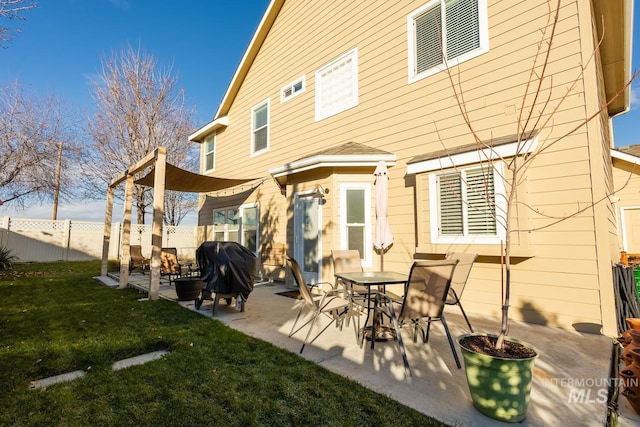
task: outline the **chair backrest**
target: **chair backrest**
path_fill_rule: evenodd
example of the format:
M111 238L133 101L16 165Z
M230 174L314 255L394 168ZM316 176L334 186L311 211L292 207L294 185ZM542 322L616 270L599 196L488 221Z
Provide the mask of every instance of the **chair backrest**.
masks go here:
M180 266L177 257L177 248L161 248L161 274L180 274Z
M338 273L349 272L362 272L363 270L360 254L358 250L332 250L332 256L334 267L334 272Z
M144 258L142 255L142 249L141 245L130 245L130 257L131 261L134 266L142 265Z
M314 305L313 298L307 285L301 270L298 263L291 257L287 255L286 260L289 265L294 279L299 289L300 293L307 304Z
M412 265L402 306L399 317L402 320L418 319L427 317L436 318L440 318L442 314L454 271L455 271L458 260L443 260L439 261L417 261Z
M451 287L455 292L456 298L461 298L463 292L468 278L473 265L479 254L471 253L450 252L445 255L445 260L458 260L458 264L456 267L451 283Z

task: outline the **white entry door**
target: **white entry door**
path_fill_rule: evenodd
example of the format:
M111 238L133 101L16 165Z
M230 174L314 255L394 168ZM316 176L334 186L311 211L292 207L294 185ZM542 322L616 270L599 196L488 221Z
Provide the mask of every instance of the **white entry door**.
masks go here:
M315 283L320 281L321 261L321 208L320 199L312 197L309 195L299 194L295 196L294 219L294 258L298 261L305 279L309 283Z

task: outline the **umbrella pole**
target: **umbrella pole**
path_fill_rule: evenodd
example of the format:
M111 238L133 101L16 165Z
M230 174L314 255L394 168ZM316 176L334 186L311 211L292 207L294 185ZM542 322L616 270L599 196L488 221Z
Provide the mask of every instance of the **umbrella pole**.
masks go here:
M381 262L380 265L381 271L384 271L384 249L381 249L380 258Z

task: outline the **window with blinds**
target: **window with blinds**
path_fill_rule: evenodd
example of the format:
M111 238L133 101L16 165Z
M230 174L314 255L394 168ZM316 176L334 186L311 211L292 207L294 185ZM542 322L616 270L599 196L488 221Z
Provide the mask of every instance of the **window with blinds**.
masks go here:
M443 69L446 64L450 65L464 61L488 51L488 42L486 12L486 0L432 0L409 16L408 20L410 63L410 78L416 80L435 73Z
M482 167L476 167L449 173L444 173L437 176L439 232L440 236L495 236L497 232L496 221L494 173L492 168Z
M345 54L319 69L316 73L316 122L336 114L353 107L358 104L358 72L357 49L353 49Z
M269 145L269 135L268 131L269 123L269 100L267 100L252 109L252 139L251 154L257 154L267 150Z

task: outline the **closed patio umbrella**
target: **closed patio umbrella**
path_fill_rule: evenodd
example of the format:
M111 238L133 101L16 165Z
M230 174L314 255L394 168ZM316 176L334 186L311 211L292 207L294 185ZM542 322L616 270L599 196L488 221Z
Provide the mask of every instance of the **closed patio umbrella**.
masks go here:
M393 237L387 216L388 204L388 170L384 161L380 161L377 166L374 172L376 191L375 209L376 217L376 225L373 243L374 247L379 251L381 258L381 270L384 271L384 253L393 243Z

